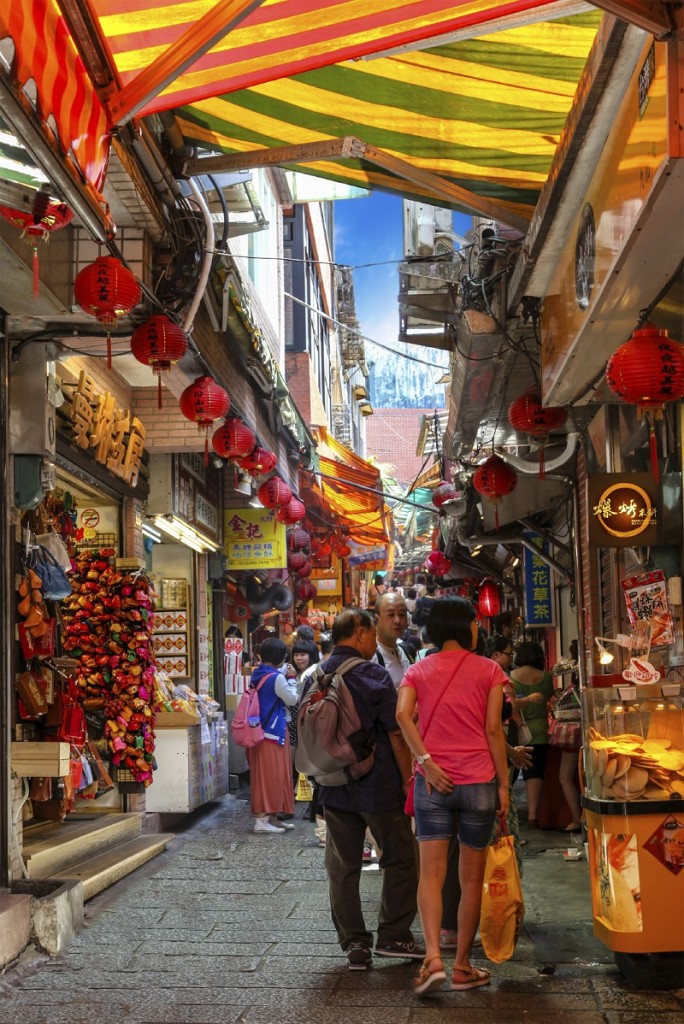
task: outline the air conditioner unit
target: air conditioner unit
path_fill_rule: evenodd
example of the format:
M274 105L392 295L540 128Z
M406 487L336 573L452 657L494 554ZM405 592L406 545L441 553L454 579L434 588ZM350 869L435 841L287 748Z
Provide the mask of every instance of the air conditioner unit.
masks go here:
M55 408L50 402L48 396L48 362L53 350L45 343L32 343L23 347L16 346L12 353L9 384L10 411L9 420L9 450L11 455L37 455L52 461L55 456L56 434L56 423ZM14 362L14 355L19 356Z

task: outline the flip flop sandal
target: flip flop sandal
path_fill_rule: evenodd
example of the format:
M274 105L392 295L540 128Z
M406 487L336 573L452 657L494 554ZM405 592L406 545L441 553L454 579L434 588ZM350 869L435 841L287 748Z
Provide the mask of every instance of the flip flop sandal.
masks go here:
M465 990L486 985L490 983L490 972L485 969L476 969L469 965L465 966L455 965L450 986L451 990ZM467 977L468 981L456 982L455 978L457 974Z
M413 990L414 994L421 996L429 995L435 990L441 987L446 978L446 974L443 969L441 956L435 954L434 956L428 957L424 960L413 982ZM440 962L440 969L430 972L429 965L436 960Z

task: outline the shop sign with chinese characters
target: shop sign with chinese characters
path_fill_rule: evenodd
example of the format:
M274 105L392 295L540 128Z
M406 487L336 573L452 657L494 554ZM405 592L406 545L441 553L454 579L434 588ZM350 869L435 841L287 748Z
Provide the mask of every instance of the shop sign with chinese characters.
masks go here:
M277 522L275 510L263 508L241 507L225 509L224 528L224 553L227 557L229 569L270 569L285 568L287 563L286 526Z
M529 628L545 628L554 626L554 608L552 582L550 565L540 556L524 547L523 557L525 592L525 625ZM548 546L539 535L531 531L525 531L523 535L540 549L546 551Z
M593 545L605 547L627 547L653 544L657 542L658 512L658 488L650 474L642 473L626 474L594 474L588 479L589 540Z
M115 397L109 393L98 394L94 380L82 370L77 385L65 410L71 426L72 440L77 447L91 452L96 461L131 487L137 486L140 466L144 452L145 430L140 420L131 414L130 410L122 410L117 406Z

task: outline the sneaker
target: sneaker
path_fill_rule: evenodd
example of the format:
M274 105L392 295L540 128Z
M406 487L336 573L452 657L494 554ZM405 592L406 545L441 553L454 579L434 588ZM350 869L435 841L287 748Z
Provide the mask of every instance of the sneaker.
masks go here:
M270 823L280 830L294 830L295 826L294 823L288 820L284 820L279 818L275 815L271 815L269 818Z
M373 859L373 850L370 843L364 842L362 859L364 863L370 863Z
M412 941L404 942L388 942L381 944L376 944L375 949L375 955L383 957L422 960L425 956L425 948Z
M284 827L274 825L266 818L257 818L253 828L253 832L259 834L284 834L286 830Z
M348 961L348 969L357 971L366 970L372 964L372 953L368 946L360 942L356 942L349 945L345 951Z
M457 934L456 930L440 929L440 949L445 950L457 949Z

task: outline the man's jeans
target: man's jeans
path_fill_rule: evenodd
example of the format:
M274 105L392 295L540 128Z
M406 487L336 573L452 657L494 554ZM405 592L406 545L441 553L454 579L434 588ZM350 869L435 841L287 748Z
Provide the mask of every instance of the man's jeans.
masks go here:
M378 848L379 866L382 872L382 892L378 919L377 944L412 941L411 926L416 915L418 874L416 846L409 819L401 809L384 812L351 812L325 807L327 833L325 864L329 879L332 918L342 950L354 942L362 942L372 947L373 941L364 921L359 888L363 861L365 830L369 828Z

